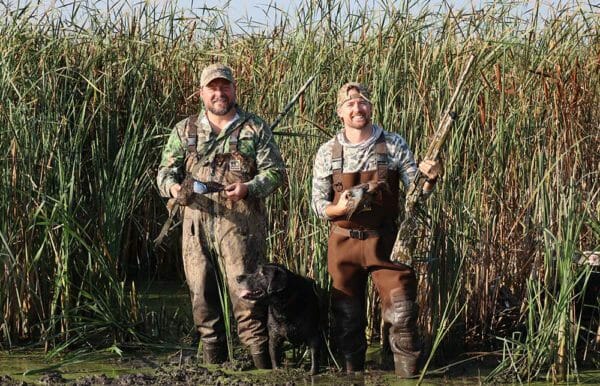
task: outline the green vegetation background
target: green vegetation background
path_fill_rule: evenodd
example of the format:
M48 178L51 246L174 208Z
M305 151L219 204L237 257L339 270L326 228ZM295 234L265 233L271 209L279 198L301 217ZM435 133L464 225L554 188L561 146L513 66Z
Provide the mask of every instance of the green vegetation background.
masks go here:
M420 323L428 350L443 354L445 350L480 347L512 354L497 370L529 378L548 373L566 374L575 371L581 359L575 344L587 336L585 347L593 343L593 332L572 301L591 273L573 266L573 258L581 251L599 248L600 90L600 13L591 6L556 9L540 16L536 7L516 15L510 2L498 2L472 12L423 7L420 12L402 7L360 10L350 15L347 0L304 2L294 14L281 14L276 28L237 34L221 13L198 9L196 16L142 3L127 12L121 2L106 10L81 1L57 14L37 7L4 7L0 24L0 330L0 349L34 341L54 350L107 346L155 340L145 307L136 291L135 281L175 276L180 265L176 233L158 250L151 243L167 216L154 184L162 144L174 122L199 110L197 91L201 67L216 60L230 64L238 76L239 104L271 121L311 74L318 77L276 132L290 173L287 186L269 199L270 227L269 258L313 278L327 288L326 255L327 226L310 212L310 182L313 157L319 145L340 128L334 112L335 90L346 81L358 80L372 88L375 122L405 137L418 158L425 150L469 54L477 54L477 64L456 107L459 116L443 152L446 173L429 203L430 226L421 228L416 267L420 276ZM375 295L369 294L370 333L378 331Z

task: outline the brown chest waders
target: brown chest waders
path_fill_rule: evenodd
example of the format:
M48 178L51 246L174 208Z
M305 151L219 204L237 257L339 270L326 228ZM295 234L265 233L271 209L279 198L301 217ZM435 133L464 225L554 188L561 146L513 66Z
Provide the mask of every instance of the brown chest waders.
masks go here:
M389 343L394 356L396 372L399 376L407 377L415 374L419 352L416 343L416 297L417 281L413 269L408 266L391 262L389 258L396 236L396 220L398 212L399 176L396 170L388 170L387 153L383 132L374 146L377 156L377 170L343 174L343 149L341 144L335 139L332 154L334 204L338 201L343 191L359 184L372 181L387 182L387 188L378 192L369 210L355 213L348 219L344 218L333 219L328 244L328 270L333 282L331 300L334 323L333 330L339 350L344 355L347 372L363 371L366 347L365 329L366 325L365 294L367 279L370 273L381 301L383 322L389 325Z
M235 202L227 199L224 192L203 195L194 195L193 203L183 208L182 243L184 269L191 296L193 318L203 344L203 355L206 363L221 363L227 359L227 345L221 300L224 287L220 280L218 270L224 273L226 287L229 293L240 341L250 349L252 355L268 355L268 335L266 325L266 308L240 300L236 276L254 271L257 265L265 262L266 219L264 205L260 200L251 197ZM196 117L189 117L186 131L188 148L185 163L187 174L199 181L212 181L226 185L236 182L247 182L256 175L255 161L241 154L237 149L238 136L244 121L232 128L229 137L229 153L216 154L212 159L203 160L196 154L197 136Z

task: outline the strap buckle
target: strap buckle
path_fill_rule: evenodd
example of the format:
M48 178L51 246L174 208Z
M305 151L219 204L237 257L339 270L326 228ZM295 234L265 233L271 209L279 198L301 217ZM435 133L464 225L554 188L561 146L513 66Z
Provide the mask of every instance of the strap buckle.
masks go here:
M357 229L350 229L349 232L349 236L354 239L364 240L368 238L368 233L364 231Z
M343 183L340 181L338 181L333 184L333 186L334 190L338 192L342 192L343 190Z

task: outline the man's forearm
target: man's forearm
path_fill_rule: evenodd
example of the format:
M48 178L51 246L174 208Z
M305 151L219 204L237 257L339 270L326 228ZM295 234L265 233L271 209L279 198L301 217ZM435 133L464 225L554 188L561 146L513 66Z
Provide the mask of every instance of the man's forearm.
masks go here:
M178 173L177 168L169 167L161 167L158 172L157 177L157 184L161 196L169 198L171 197L171 188L175 185L180 183L177 177Z
M258 198L263 198L267 196L283 184L285 172L282 170L274 169L264 171L255 176L252 180L246 183L248 190L248 196Z
M324 212L327 217L331 219L332 218L338 217L346 215L347 211L347 207L342 207L338 205L334 204L330 204L325 207L325 208Z

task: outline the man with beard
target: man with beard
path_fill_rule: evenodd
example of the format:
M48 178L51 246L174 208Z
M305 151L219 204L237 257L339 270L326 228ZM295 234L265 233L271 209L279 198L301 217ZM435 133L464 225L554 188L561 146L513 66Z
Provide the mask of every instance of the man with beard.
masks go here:
M222 306L224 286L220 279L219 270L223 272L237 324L240 341L248 347L257 368L271 368L268 352L268 336L266 324L266 309L258 305L240 301L235 278L253 271L266 260L266 220L264 199L283 183L285 166L271 132L263 120L251 113L242 110L236 103L236 85L231 68L221 64L211 64L202 71L200 83L200 95L205 109L199 114L190 116L175 125L164 149L157 179L161 196L176 198L183 207L182 246L184 269L191 296L193 318L202 343L203 359L206 364L217 364L226 361L228 352Z
M332 278L331 302L333 321L333 333L338 349L344 357L346 372L356 372L364 369L366 347L365 330L366 325L365 294L367 279L370 273L381 300L383 321L390 327L389 341L394 358L396 374L403 378L416 375L419 350L416 340L416 297L417 281L413 268L390 260L390 255L396 236L400 179L406 188L414 179L417 169L413 156L404 139L396 133L387 132L371 122L372 107L367 89L359 83L347 83L339 90L337 98L337 112L344 128L332 139L321 146L314 160L312 194L312 207L319 217L331 222L331 230L328 242L328 271ZM424 160L418 167L428 179L424 186L424 197L431 193L441 168L440 162ZM368 205L360 205L365 201L365 195L369 196Z

